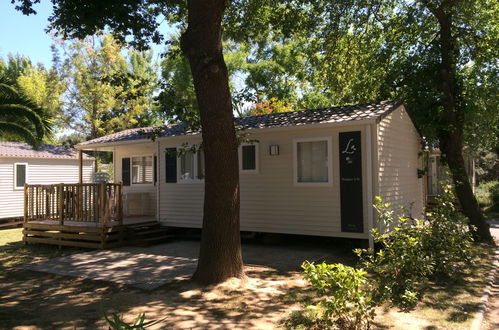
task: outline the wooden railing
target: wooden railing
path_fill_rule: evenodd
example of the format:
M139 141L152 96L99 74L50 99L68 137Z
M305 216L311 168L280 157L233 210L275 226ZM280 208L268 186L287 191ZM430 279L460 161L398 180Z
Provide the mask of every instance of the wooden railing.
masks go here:
M39 220L51 220L58 221L62 226L67 221L94 223L98 223L104 226L108 225L111 221L115 221L119 224L123 224L123 216L122 207L123 193L122 184L107 183L95 184L62 184L42 185L25 184L24 189L24 222Z

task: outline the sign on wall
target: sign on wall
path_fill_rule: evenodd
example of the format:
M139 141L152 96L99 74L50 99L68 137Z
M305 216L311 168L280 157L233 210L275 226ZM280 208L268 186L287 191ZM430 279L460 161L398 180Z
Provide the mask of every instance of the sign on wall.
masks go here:
M340 168L340 188L341 210L341 228L342 232L350 232L361 233L364 231L363 224L363 206L362 183L362 167L361 144L361 131L353 131L351 132L343 132L339 133L339 146Z

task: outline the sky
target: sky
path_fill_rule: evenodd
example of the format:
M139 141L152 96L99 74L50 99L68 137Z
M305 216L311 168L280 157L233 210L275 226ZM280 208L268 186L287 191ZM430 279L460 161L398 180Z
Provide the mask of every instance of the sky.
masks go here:
M37 11L36 15L25 16L20 12L15 9L15 5L11 4L9 0L0 0L0 32L0 58L6 59L8 54L20 54L29 57L33 63L41 62L48 68L52 62L52 56L50 47L52 43L52 36L44 31L48 25L48 18L52 12L52 5L50 1L43 1L39 4L35 4L33 8ZM151 45L155 55L158 55L164 46ZM160 27L168 32L172 32L174 30L164 24Z
M8 0L1 0L0 3L0 38L0 57L5 59L9 53L14 54L18 53L30 57L33 63L42 62L48 66L51 64L51 55L50 46L52 43L51 36L44 31L48 24L48 19L52 10L50 1L42 1L43 4L36 4L34 7L38 13L35 15L25 16L20 12L15 10L15 6Z

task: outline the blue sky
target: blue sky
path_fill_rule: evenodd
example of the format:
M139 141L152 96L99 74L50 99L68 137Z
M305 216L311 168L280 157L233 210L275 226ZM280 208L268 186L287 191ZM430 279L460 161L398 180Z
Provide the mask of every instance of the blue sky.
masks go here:
M25 16L20 12L16 10L14 5L10 3L10 0L0 0L0 40L0 58L6 58L8 54L20 54L29 57L33 63L43 62L47 67L51 65L51 52L50 47L52 43L52 36L44 31L48 25L48 18L52 12L52 5L50 1L46 0L42 0L40 4L33 5L37 13L36 15ZM169 33L175 31L167 23L163 23L161 29ZM156 57L164 46L152 45Z
M51 36L44 31L48 24L48 18L51 13L51 2L42 0L42 4L37 4L34 8L38 13L35 15L25 16L20 12L16 11L14 5L10 3L10 0L2 0L0 3L0 38L0 57L5 58L10 53L14 54L18 53L30 57L34 63L41 62L50 66L51 60L50 46L52 43Z

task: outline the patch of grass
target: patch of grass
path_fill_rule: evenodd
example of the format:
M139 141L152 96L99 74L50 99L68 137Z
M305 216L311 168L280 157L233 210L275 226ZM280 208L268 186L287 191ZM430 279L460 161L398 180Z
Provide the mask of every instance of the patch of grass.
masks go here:
M375 321L376 325L381 328L392 326L399 327L413 323L414 319L420 321L422 326L427 327L450 329L468 329L475 314L478 310L480 299L486 284L486 279L492 266L493 258L493 250L488 246L477 247L478 252L473 265L469 267L463 267L462 272L454 277L449 279L441 279L432 283L432 285L425 290L424 297L413 310L408 313L403 313L394 308L387 306L378 309Z
M27 263L34 261L47 259L59 256L71 254L83 251L83 249L75 248L67 248L67 247L60 249L57 246L41 244L34 244L26 245L22 240L22 228L4 230L0 231L0 268L12 267Z
M432 282L424 291L423 299L411 310L403 311L388 305L384 305L376 309L376 316L373 323L376 329L468 329L479 306L481 297L486 284L486 280L492 266L494 257L493 250L489 245L476 246L477 254L472 265L468 267L463 266L461 273L453 277ZM306 310L306 306L311 304L316 298L313 291L306 287L294 289L279 297L280 301L288 304L299 303L303 309L293 312L286 317L281 324L285 329L312 329L318 326L310 317Z

